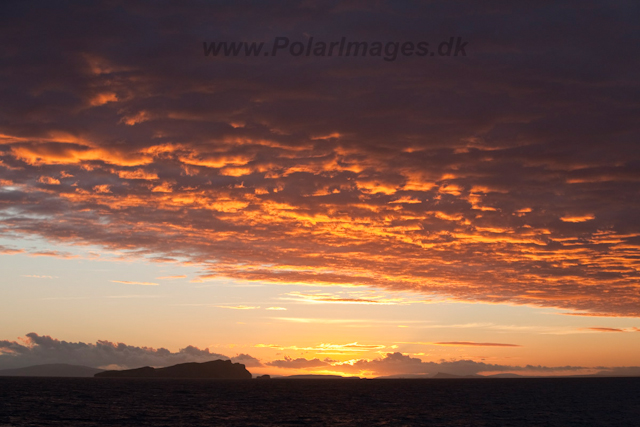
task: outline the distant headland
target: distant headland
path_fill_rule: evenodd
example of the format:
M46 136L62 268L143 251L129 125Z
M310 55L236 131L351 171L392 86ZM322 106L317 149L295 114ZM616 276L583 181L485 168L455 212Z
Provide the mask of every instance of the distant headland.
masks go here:
M184 363L162 368L144 367L135 369L121 370L113 370L96 373L94 376L100 378L174 378L194 379L198 378L207 379L252 379L252 374L245 367L245 365L238 363L233 363L229 360L215 360L202 363Z

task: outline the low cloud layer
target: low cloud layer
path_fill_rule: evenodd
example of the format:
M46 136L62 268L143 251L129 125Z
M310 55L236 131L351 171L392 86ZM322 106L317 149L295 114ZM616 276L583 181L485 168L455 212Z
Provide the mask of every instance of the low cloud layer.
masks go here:
M91 244L138 254L203 263L209 271L205 276L292 283L367 285L448 296L459 300L548 306L607 316L639 316L640 239L639 174L640 161L638 4L623 1L513 2L373 2L312 1L282 6L221 2L211 6L187 1L175 6L85 4L80 10L65 4L13 2L0 16L2 72L0 92L0 237L20 239L35 234L56 242ZM377 58L315 57L203 57L202 41L270 41L279 35L293 39L424 40L434 42L454 36L468 40L466 58L401 57L390 63ZM5 247L1 254L16 253L17 248Z
M34 365L56 363L63 363L95 367L107 367L119 369L137 368L144 366L153 366L158 367L189 362L202 362L220 359L229 360L244 364L248 367L262 366L258 360L246 354L242 354L230 358L224 355L212 353L207 349L202 350L193 346L188 346L175 353L163 348L140 347L100 340L95 343L71 342L63 341L47 336L41 336L35 333L30 333L19 341L0 341L0 369L15 368Z
M601 367L561 366L554 367L540 366L518 366L494 364L470 360L442 360L438 362L425 362L418 358L397 352L389 353L376 359L354 359L347 362L342 362L328 358L320 359L292 358L287 356L264 363L249 354L240 354L232 358L192 346L188 346L176 352L161 348L140 347L100 340L95 343L68 342L30 332L18 341L0 340L0 369L6 369L53 363L63 363L110 369L126 369L147 366L159 367L188 362L203 362L218 359L230 360L234 362L243 364L248 368L260 367L267 371L272 367L279 373L289 371L293 374L300 372L316 372L363 376L416 375L431 376L439 372L457 375L510 372L528 375L574 375L588 373L597 373L610 376L640 376L640 367ZM320 345L316 350L322 350L327 348Z
M265 365L288 369L313 369L355 375L381 376L396 375L421 375L430 376L441 373L465 376L486 373L520 373L526 375L542 376L551 375L575 375L596 372L600 375L617 376L640 376L640 367L618 367L614 368L598 367L562 366L554 367L526 365L520 366L492 364L470 360L463 360L432 362L425 362L418 358L395 352L373 360L362 359L344 363L328 360L296 358L298 359L286 358L269 362Z

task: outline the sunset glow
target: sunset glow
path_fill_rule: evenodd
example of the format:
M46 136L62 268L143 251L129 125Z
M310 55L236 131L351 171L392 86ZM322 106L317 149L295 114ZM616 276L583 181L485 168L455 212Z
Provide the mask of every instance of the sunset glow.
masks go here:
M372 4L310 5L276 12L228 5L219 13L201 13L200 6L115 8L84 6L81 12L53 8L26 23L2 19L3 54L0 123L0 368L64 362L96 367L132 368L225 358L245 364L252 374L290 375L306 373L370 377L400 375L469 374L573 375L628 370L640 376L640 155L637 95L637 55L608 49L628 40L632 17L615 15L629 26L597 18L608 6L574 11L589 26L577 38L567 37L561 24L540 25L540 21L565 13L561 6L530 7L500 33L492 29L507 18L507 7L465 15L443 6L437 14L396 8L389 16ZM398 56L395 60L339 56L204 56L203 41L251 42L285 36L295 40L340 40L342 33L354 40L468 40L465 57Z

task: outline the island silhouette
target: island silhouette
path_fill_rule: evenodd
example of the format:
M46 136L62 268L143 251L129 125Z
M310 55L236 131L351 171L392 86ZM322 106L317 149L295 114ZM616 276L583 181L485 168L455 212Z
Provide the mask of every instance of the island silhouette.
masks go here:
M102 378L185 378L193 379L197 378L208 379L251 379L252 375L243 364L237 363L233 363L229 360L219 360L200 363L193 362L189 363L184 363L161 368L154 368L148 366L134 369L122 370L112 370L96 373L93 377Z

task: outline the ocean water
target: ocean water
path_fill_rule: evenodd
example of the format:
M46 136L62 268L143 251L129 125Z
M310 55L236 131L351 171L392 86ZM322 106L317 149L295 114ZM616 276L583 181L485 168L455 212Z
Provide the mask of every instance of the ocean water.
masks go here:
M0 382L0 426L210 426L223 425L256 426L285 425L295 426L310 425L341 426L345 425L382 426L424 425L447 426L640 426L640 378L487 379L345 380L194 380L1 377Z

